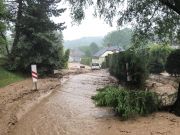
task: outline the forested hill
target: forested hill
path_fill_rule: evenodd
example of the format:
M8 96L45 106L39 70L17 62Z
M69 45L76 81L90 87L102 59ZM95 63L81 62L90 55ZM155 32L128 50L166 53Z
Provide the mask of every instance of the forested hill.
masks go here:
M65 40L64 43L64 47L67 48L76 48L82 46L87 46L91 44L93 42L100 46L101 44L102 46L103 37L84 37L79 39L73 40Z

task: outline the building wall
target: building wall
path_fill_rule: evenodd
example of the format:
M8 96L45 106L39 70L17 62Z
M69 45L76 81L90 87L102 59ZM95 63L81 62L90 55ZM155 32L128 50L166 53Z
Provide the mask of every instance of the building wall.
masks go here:
M102 65L102 64L105 60L105 57L109 55L109 54L113 54L113 52L111 51L107 51L98 58L94 58L92 59L92 63L98 63Z
M113 54L115 52L110 51L106 51L105 53L100 56L101 57L105 57L109 55L109 54Z
M94 58L92 59L92 63L99 63L101 66L104 61L105 61L105 57L109 55L109 54L113 54L113 52L111 51L107 51L98 58Z

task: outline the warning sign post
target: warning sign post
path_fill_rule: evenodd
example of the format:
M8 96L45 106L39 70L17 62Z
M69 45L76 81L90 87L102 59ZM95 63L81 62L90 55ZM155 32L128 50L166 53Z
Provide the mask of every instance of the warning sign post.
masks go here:
M35 88L37 91L37 81L38 77L37 70L37 66L35 65L31 65L31 71L33 83L35 84Z

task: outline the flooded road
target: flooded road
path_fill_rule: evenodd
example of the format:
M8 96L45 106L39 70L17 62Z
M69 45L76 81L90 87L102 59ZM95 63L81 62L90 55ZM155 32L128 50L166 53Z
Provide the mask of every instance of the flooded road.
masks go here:
M103 71L95 71L95 72L77 75L70 77L68 81L64 83L62 87L60 88L49 97L43 100L40 104L35 107L22 118L15 126L9 135L131 135L145 135L168 134L178 135L180 131L179 125L180 119L172 115L164 113L158 113L153 115L146 118L139 118L136 120L122 121L117 117L115 117L113 111L108 108L100 108L96 107L90 97L96 93L96 89L102 87L108 83L108 74ZM175 118L175 121L171 120Z

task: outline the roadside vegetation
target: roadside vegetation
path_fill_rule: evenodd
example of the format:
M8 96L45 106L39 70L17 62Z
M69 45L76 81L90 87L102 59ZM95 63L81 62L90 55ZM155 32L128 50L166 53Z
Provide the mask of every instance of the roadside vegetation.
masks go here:
M173 76L177 77L180 76L180 49L179 49L172 51L168 57L167 58L167 62L165 66L166 67L166 71Z
M147 89L145 85L148 78L151 73L155 74L159 74L166 71L170 74L176 77L180 76L180 53L179 49L173 49L167 45L148 45L147 47L141 48L131 48L126 51L109 55L106 57L106 61L104 64L109 70L110 74L116 77L119 81L121 86L125 88L111 87L107 87L100 89L98 94L93 97L97 106L108 106L113 107L116 112L124 119L127 119L132 117L144 115L152 113L160 108L164 107L163 104L160 104L161 101L156 94L151 91L147 91ZM178 115L179 115L179 108L178 97L176 103L169 107L171 111Z
M15 73L8 71L2 67L0 65L0 88L10 84L13 83L20 81L25 79L25 76L19 73Z
M22 73L14 73L7 70L3 67L4 64L6 60L2 58L0 58L0 88L10 84L13 83L23 80L26 78L23 74L22 76Z
M129 90L125 88L121 88L109 86L106 87L98 90L99 92L98 94L92 97L92 98L97 106L104 106L113 107L115 111L121 118L125 120L126 119L133 118L137 116L145 116L154 112L158 110L159 106L160 103L156 94L151 92L139 90Z
M69 50L64 50L63 45L63 37L62 32L65 28L64 23L54 23L51 19L51 17L58 17L67 9L63 8L58 8L56 1L43 0L33 1L26 1L21 0L15 1L6 1L0 0L0 58L4 58L3 62L0 67L0 83L4 86L13 82L23 79L22 75L16 74L17 72L26 76L26 75L31 73L31 65L36 63L39 76L45 76L53 73L54 69L60 69L67 68L67 64L69 57Z

